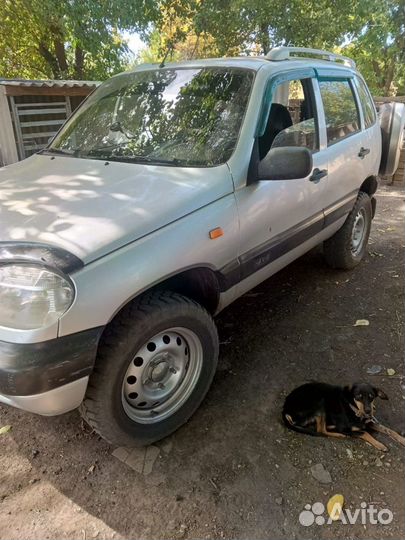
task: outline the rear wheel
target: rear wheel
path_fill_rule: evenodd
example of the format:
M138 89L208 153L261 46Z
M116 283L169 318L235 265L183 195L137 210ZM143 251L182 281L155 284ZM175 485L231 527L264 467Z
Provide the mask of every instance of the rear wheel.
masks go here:
M368 194L364 192L360 192L354 206L343 225L331 238L324 242L324 255L329 265L334 268L351 269L360 263L365 253L370 232L372 217L372 209L371 200Z
M90 378L88 389L82 408L83 417L102 437L114 444L128 446L148 444L167 436L187 421L198 407L208 390L215 372L218 354L218 337L212 317L197 303L176 293L160 292L144 296L123 310L108 328L100 345L94 372Z

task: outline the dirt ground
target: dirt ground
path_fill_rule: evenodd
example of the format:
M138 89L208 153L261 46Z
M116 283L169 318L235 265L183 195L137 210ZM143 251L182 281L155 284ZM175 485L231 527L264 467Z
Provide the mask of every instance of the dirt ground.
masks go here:
M377 210L366 260L352 272L331 271L324 263L320 249L314 250L229 307L218 319L221 344L219 369L206 400L189 423L163 443L150 475L138 473L112 455L113 448L85 429L77 412L48 419L0 406L0 426L11 424L13 430L0 436L0 538L5 539L42 539L141 538L145 540L223 538L253 539L330 538L401 538L405 537L404 479L404 449L392 442L386 455L360 441L344 441L311 437L287 431L280 423L280 410L286 393L310 378L338 384L365 379L382 388L391 399L379 402L378 415L382 421L401 431L405 431L403 362L404 296L404 193L384 186L379 190ZM345 524L341 522L303 527L298 519L306 504L325 503L337 492L345 496L345 507L353 511L363 503L393 512L391 524ZM321 464L330 476L329 483L321 483L311 468ZM367 319L370 326L354 326L357 319ZM372 376L366 371L380 371Z

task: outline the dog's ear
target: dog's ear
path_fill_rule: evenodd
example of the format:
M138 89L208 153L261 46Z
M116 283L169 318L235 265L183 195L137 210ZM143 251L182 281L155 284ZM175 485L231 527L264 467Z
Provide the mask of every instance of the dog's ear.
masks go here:
M343 387L344 392L347 394L351 394L352 392L352 387L353 389L352 385L347 385Z
M374 391L379 398L384 400L388 400L388 397L386 393L380 389L375 387L374 386Z

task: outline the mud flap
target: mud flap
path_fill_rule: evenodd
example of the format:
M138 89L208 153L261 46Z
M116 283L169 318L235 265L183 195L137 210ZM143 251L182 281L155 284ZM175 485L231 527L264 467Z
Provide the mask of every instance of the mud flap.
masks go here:
M375 198L376 197L371 197L372 214L372 219L374 219L376 211L376 208L377 202Z

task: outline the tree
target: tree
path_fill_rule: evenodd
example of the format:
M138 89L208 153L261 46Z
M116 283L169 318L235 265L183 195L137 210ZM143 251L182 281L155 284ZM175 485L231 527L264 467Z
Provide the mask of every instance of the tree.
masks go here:
M127 47L119 32L124 29L139 31L145 31L150 23L156 19L158 14L156 4L153 0L132 1L128 0L35 0L3 0L0 4L0 77L39 77L89 79L102 79L121 70Z
M155 27L148 37L149 47L140 52L140 60L144 62L158 62L165 58L172 60L189 60L195 58L221 56L220 44L201 23L200 16L205 14L203 0L192 0L185 2L181 0L163 0L160 6L160 14ZM228 42L226 48L227 53L232 52ZM217 0L215 5L219 8L222 0ZM211 10L210 16L214 15Z
M274 0L267 2L259 0L162 0L160 15L151 38L151 47L143 53L142 59L157 60L168 54L170 59L185 59L215 56L230 56L240 54L266 54L273 46L290 45L330 49L342 52L356 59L360 68L374 93L387 95L399 91L405 93L405 4L400 0L338 0Z
M370 9L363 28L359 36L343 50L355 59L371 90L374 95L388 96L398 94L405 95L405 3L392 0L379 0L370 3Z
M365 6L363 0L342 0L335 2L328 0L274 0L270 3L258 0L163 0L161 14L157 24L162 48L168 43L178 51L185 42L200 38L209 43L212 50L220 55L258 53L265 54L273 47L281 45L290 45L320 47L340 44L343 40L358 33L364 25ZM326 21L333 21L333 24L326 24ZM195 51L198 56L198 46Z
M129 60L127 44L120 34L124 30L139 32L150 45L140 56L141 61L160 61L165 57L171 60L204 57L265 54L274 46L291 45L335 49L355 58L373 93L386 95L405 92L405 5L403 0L288 0L137 0L1 0L0 5L0 77L102 79L123 70Z

